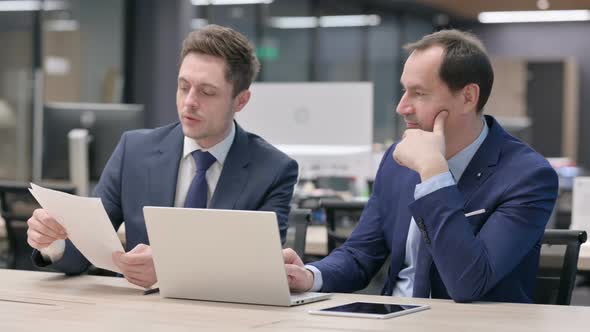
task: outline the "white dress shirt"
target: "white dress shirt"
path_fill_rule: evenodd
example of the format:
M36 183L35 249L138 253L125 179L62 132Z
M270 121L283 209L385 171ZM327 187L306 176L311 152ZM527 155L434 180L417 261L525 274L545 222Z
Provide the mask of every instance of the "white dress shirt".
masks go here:
M185 136L183 146L183 154L179 164L174 207L183 207L191 183L193 178L196 174L196 165L194 160L191 155L193 151L198 150L207 151L213 155L216 160L207 171L206 176L208 187L208 193L207 204L209 205L222 171L224 163L233 142L236 131L234 122L232 124L230 132L221 142L208 149L202 149L195 140ZM46 248L39 250L44 259L53 262L57 261L62 258L65 250L65 240L56 240Z
M202 149L195 140L184 136L183 156L180 162L179 167L176 190L175 201L175 207L183 207L185 202L189 187L196 172L196 165L194 160L191 155L193 151L198 150L207 151L213 155L216 160L206 172L206 176L208 187L208 193L207 204L209 204L218 182L225 160L233 142L235 135L235 124L233 124L230 131L229 135L223 140L209 149Z

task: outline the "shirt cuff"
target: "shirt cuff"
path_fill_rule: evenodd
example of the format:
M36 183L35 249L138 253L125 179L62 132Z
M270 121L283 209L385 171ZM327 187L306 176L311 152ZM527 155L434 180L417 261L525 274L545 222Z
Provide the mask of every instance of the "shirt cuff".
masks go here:
M321 271L314 266L312 265L305 265L304 267L313 273L314 277L314 280L312 288L308 291L314 292L316 292L320 291L323 285L323 281Z
M40 250L39 251L44 259L49 262L54 263L58 261L62 258L65 251L65 240L56 240L51 244L45 248L44 248Z
M414 199L417 200L433 192L446 187L451 186L456 184L450 171L436 175L421 183L417 184L415 190L414 195Z

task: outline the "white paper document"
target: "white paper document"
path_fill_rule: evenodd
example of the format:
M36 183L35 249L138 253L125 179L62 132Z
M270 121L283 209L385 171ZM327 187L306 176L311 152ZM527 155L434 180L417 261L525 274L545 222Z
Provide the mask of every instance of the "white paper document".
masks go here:
M78 250L96 267L122 273L112 260L112 253L118 251L125 252L117 235L99 198L82 197L44 188L32 183L30 191L34 197L43 208L66 229L68 237Z

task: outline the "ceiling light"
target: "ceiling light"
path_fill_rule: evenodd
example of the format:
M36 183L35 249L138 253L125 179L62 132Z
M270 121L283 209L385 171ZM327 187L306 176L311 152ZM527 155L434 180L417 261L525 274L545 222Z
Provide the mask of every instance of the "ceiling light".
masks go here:
M281 29L293 29L314 28L318 26L318 17L304 16L302 17L271 17L269 21L270 27Z
M553 22L576 21L586 21L590 20L590 10L544 10L542 11L525 11L481 12L478 16L479 21L482 23L512 23L535 22Z
M273 2L275 0L191 0L191 3L196 6L201 5L237 5L258 4L269 4Z
M274 28L285 29L291 29L312 28L321 27L325 28L330 27L349 27L372 26L380 25L381 19L379 15L341 15L339 16L326 16L316 17L310 16L288 17L271 17L269 21L269 25Z
M67 8L66 4L62 1L44 1L42 6L42 1L0 1L0 12L13 11L13 12L22 11L36 11L43 10L47 11L56 10L62 10Z
M369 26L374 26L379 25L380 21L380 17L377 15L343 15L339 16L324 16L320 17L319 23L320 27L346 27Z

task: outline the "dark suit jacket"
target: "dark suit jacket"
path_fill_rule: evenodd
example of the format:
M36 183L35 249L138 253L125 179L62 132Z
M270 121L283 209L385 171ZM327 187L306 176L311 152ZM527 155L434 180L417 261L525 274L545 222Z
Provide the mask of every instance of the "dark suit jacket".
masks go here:
M100 197L110 219L116 230L125 221L126 233L126 246L128 251L140 243L149 244L142 210L145 205L174 207L178 171L183 149L183 135L180 123L175 123L160 128L137 130L124 133L119 143L104 170L93 195ZM296 162L272 146L260 137L244 130L237 123L235 137L228 154L209 207L219 209L263 210L276 212L282 241L285 241L291 199L298 174L298 166ZM73 245L70 241L66 239L66 250L62 259L49 267L71 274L81 273L88 268L89 263ZM39 265L43 266L43 260L38 252L34 252L33 259Z
M412 215L422 234L414 284L414 292L418 284L427 284L431 287L421 296L428 296L430 289L432 297L449 298L462 302L478 300L516 302L532 302L542 236L556 199L558 186L556 174L545 159L529 147L506 133L492 117L485 116L490 132L467 167L458 184L440 189L418 200L414 200L414 190L420 179L417 173L396 163L392 157L395 144L386 152L375 179L373 192L356 228L344 245L319 262L313 264L322 272L324 292L348 292L364 288L391 254L391 268L382 294L391 294L404 263L406 241ZM485 208L485 213L469 217L464 214Z

